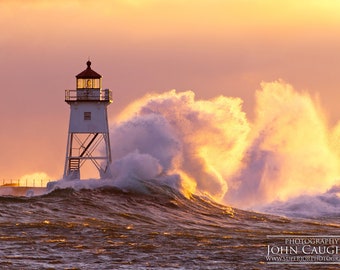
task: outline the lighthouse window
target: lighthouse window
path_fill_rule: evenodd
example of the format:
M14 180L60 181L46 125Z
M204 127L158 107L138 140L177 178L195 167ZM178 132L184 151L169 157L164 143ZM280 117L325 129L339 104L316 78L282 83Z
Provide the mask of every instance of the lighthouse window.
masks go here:
M84 112L84 120L91 120L91 112Z

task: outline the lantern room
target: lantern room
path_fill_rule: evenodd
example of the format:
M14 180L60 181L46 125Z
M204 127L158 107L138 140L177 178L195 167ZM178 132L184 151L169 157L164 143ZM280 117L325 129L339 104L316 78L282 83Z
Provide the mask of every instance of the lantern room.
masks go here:
M91 62L87 60L87 68L76 76L76 86L77 86L76 90L65 90L65 102L69 103L78 102L97 102L112 103L112 94L111 90L107 89L102 90L102 76L93 70L91 68Z
M87 61L87 69L86 69L77 75L76 76L77 86L77 90L80 89L94 89L101 90L102 88L102 76L93 70L91 68L91 61Z

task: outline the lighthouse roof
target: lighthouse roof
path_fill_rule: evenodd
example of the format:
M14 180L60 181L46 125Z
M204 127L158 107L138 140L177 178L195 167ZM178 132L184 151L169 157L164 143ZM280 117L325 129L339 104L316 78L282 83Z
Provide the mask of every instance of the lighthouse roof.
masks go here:
M93 70L91 68L91 61L87 61L87 68L83 71L77 75L76 76L77 79L81 79L88 78L97 79L102 78L102 76Z

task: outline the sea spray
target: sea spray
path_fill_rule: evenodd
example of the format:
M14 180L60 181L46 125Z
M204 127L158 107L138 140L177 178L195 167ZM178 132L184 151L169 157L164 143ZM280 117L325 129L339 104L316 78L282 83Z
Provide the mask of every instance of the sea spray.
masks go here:
M158 160L162 177L176 175L181 179L180 184L181 190L206 194L222 202L243 208L255 207L277 201L283 201L304 194L314 194L325 192L338 182L339 170L339 148L334 148L335 132L340 128L334 128L334 133L329 129L317 101L308 94L298 92L290 85L282 81L270 83L262 83L260 90L256 91L255 119L252 124L243 112L241 99L221 96L210 100L196 100L192 91L178 93L174 90L161 94L148 95L135 102L121 114L111 129L112 152L114 160L119 160L136 151L140 154L146 154ZM117 169L114 161L112 171ZM132 169L132 165L125 168Z
M340 124L329 129L318 102L307 93L298 92L290 85L282 81L269 83L261 83L261 89L256 91L255 118L253 122L249 121L242 109L242 99L220 96L210 100L196 100L192 91L178 93L174 90L160 94L149 94L127 107L111 125L111 144L113 161L111 165L112 178L99 181L94 180L82 181L61 181L52 187L95 188L101 186L112 186L127 191L147 193L146 185L148 181L180 190L184 195L197 194L204 194L220 202L240 208L254 209L289 215L295 208L297 213L302 213L306 205L315 205L319 202L320 208L314 207L316 212L336 213L338 209L339 196L337 192L330 193L339 183L339 169L340 145L338 141L340 130Z
M278 200L285 200L303 194L314 194L320 192L324 192L334 184L339 174L339 159L329 141L330 132L325 123L323 115L316 103L307 93L299 93L293 89L291 85L280 82L262 83L262 89L256 92L256 118L251 132L252 142L244 159L246 165L236 178L239 184L236 190L229 190L226 200L242 206L251 206Z
M138 102L140 107L133 106L135 110L132 115L120 116L120 122L111 127L112 156L114 160L118 160L124 156L136 150L141 153L150 155L158 160L163 169L163 173L168 175L177 174L181 176L183 187L193 192L205 193L217 199L221 199L227 190L227 178L232 176L238 170L245 148L248 134L250 129L244 113L241 108L242 102L239 98L229 98L221 96L211 100L195 101L194 93L190 91L179 93L173 90L162 94L151 96L147 99L143 98L144 103ZM113 163L112 172L115 168Z
M257 211L271 213L276 215L280 215L292 217L307 218L330 218L336 220L340 219L340 198L335 189L336 185L330 190L321 194L307 195L300 195L285 201L275 201L269 204L262 206L258 206L255 208Z

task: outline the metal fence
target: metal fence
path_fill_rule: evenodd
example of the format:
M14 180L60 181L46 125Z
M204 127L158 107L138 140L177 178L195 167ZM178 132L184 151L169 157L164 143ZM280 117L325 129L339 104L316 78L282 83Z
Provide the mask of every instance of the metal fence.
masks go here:
M110 103L113 101L112 98L112 91L108 89L80 89L76 90L65 90L65 101L67 102L80 101L91 101L106 102Z
M0 186L11 186L30 187L46 187L48 182L53 181L49 179L0 179Z

